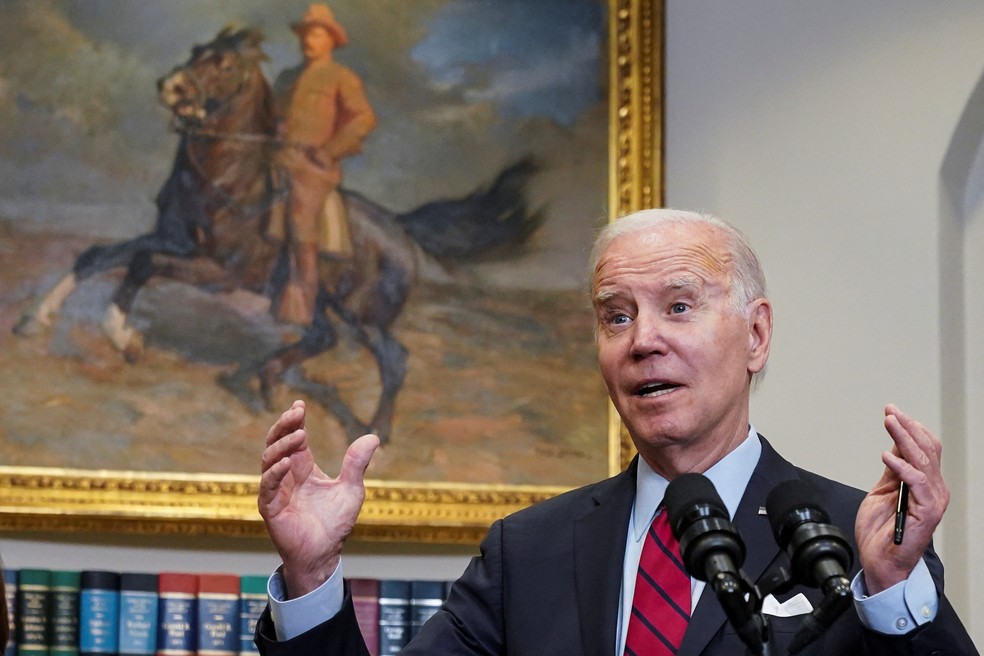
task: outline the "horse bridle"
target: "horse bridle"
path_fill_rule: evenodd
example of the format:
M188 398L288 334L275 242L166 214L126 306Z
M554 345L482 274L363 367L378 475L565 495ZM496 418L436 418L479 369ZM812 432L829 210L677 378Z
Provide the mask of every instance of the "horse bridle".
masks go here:
M170 129L190 139L220 140L247 143L269 144L279 148L308 148L307 144L289 141L273 136L261 133L237 132L225 132L189 125L180 117L172 112L169 122ZM211 191L220 197L226 207L236 207L245 220L269 210L280 200L290 193L287 185L275 185L269 203L252 206L246 206L216 184L206 173L202 164L190 148L185 148L188 159L192 166L201 178L206 181ZM234 92L230 93L208 112L204 118L209 119L231 106L233 99L240 95L248 83L251 72L249 68L244 66L242 76ZM179 69L192 84L199 97L205 96L200 79L189 66L185 65ZM282 171L277 177L282 180L290 180ZM207 95L201 105L204 110L208 100Z
M210 191L220 199L225 207L237 210L242 220L248 220L273 208L276 203L287 196L289 192L285 185L273 185L268 202L248 205L238 200L217 184L213 180L206 172L200 160L195 154L193 149L186 147L185 151L188 161L200 178L206 182ZM248 143L266 143L282 146L284 142L272 136L259 133L231 133L197 128L179 124L180 119L172 114L169 128L193 141L200 140L224 140ZM286 179L282 173L279 179Z

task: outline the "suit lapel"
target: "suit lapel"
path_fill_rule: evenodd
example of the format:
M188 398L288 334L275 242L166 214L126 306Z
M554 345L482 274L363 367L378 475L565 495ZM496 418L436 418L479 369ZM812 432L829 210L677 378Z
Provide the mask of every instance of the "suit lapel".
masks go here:
M778 454L765 439L759 436L762 444L762 453L732 521L746 546L746 559L741 568L749 579L757 583L781 553L773 538L767 515L759 514L759 508L764 507L767 495L779 482L799 477L796 469ZM677 656L696 656L702 653L710 641L728 620L712 589L706 586L693 613Z
M636 465L634 460L626 472L604 483L592 497L593 506L576 519L574 529L575 591L577 603L582 650L583 654L598 654L613 653L617 628L626 534L635 491ZM601 536L611 536L607 540Z

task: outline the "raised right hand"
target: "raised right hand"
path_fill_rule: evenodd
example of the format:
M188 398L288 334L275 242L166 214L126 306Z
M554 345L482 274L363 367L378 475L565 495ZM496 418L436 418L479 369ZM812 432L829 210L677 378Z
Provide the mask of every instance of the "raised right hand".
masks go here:
M327 580L338 566L344 542L354 526L365 498L364 473L379 443L376 435L364 435L351 444L346 452L338 478L330 478L316 464L310 448L305 427L305 404L298 399L274 424L268 432L262 459L262 469L258 499L258 507L272 541L284 564L282 572L288 598L297 598L317 588Z

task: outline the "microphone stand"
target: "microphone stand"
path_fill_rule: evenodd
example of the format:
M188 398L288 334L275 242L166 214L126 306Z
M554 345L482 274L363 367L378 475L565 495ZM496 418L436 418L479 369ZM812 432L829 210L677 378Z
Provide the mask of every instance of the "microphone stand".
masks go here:
M741 571L738 577L722 568L717 569L718 574L712 574L715 570L709 563L707 582L714 591L726 614L742 640L754 656L773 656L770 625L766 616L761 612L763 597L757 587ZM709 560L717 556L711 555Z
M835 577L827 588L825 596L819 606L803 618L800 628L789 647L789 654L796 654L817 638L852 604L853 594L850 589L850 583L844 577Z
M763 597L758 587L743 579L744 592L725 592L727 597L719 596L729 618L735 626L740 636L755 656L773 656L772 645L768 642L771 635L767 617L761 611ZM797 654L816 639L852 604L853 596L849 581L842 577L832 577L824 587L826 594L818 606L810 613L804 616L797 632L788 648L788 655ZM782 581L783 568L774 580L766 584L767 595L785 586ZM744 617L743 627L735 618ZM761 640L762 645L760 649L755 646L757 640ZM747 602L743 593L747 591ZM786 583L792 582L787 578Z

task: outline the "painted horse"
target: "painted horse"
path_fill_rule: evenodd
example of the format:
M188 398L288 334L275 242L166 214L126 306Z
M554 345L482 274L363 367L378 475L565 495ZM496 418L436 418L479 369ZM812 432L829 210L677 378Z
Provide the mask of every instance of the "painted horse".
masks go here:
M276 301L288 278L288 255L284 241L270 236L268 228L275 213L286 211L289 184L274 166L276 148L291 147L278 139L271 89L262 72L261 34L257 30L225 28L209 43L194 47L190 59L159 81L159 94L181 136L172 170L156 199L157 215L154 230L126 241L90 247L79 256L70 271L22 317L14 332L26 336L45 327L80 281L112 269L126 269L103 319L103 331L131 363L142 353L143 336L126 321L140 288L154 277L168 277L215 292L246 289ZM540 223L540 214L528 211L523 192L536 166L526 158L507 168L488 186L460 199L431 202L397 215L357 193L341 190L353 234L354 262L344 277L327 261L320 279L314 322L297 334L296 340L244 362L218 380L249 407L272 409L274 387L285 384L324 405L341 422L351 439L370 431L386 440L391 430L395 401L406 375L407 351L391 332L414 284L421 251L435 258L472 258L491 251L509 250L524 242ZM358 418L333 385L308 379L297 365L336 346L343 323L377 363L382 390L374 414L367 423Z

